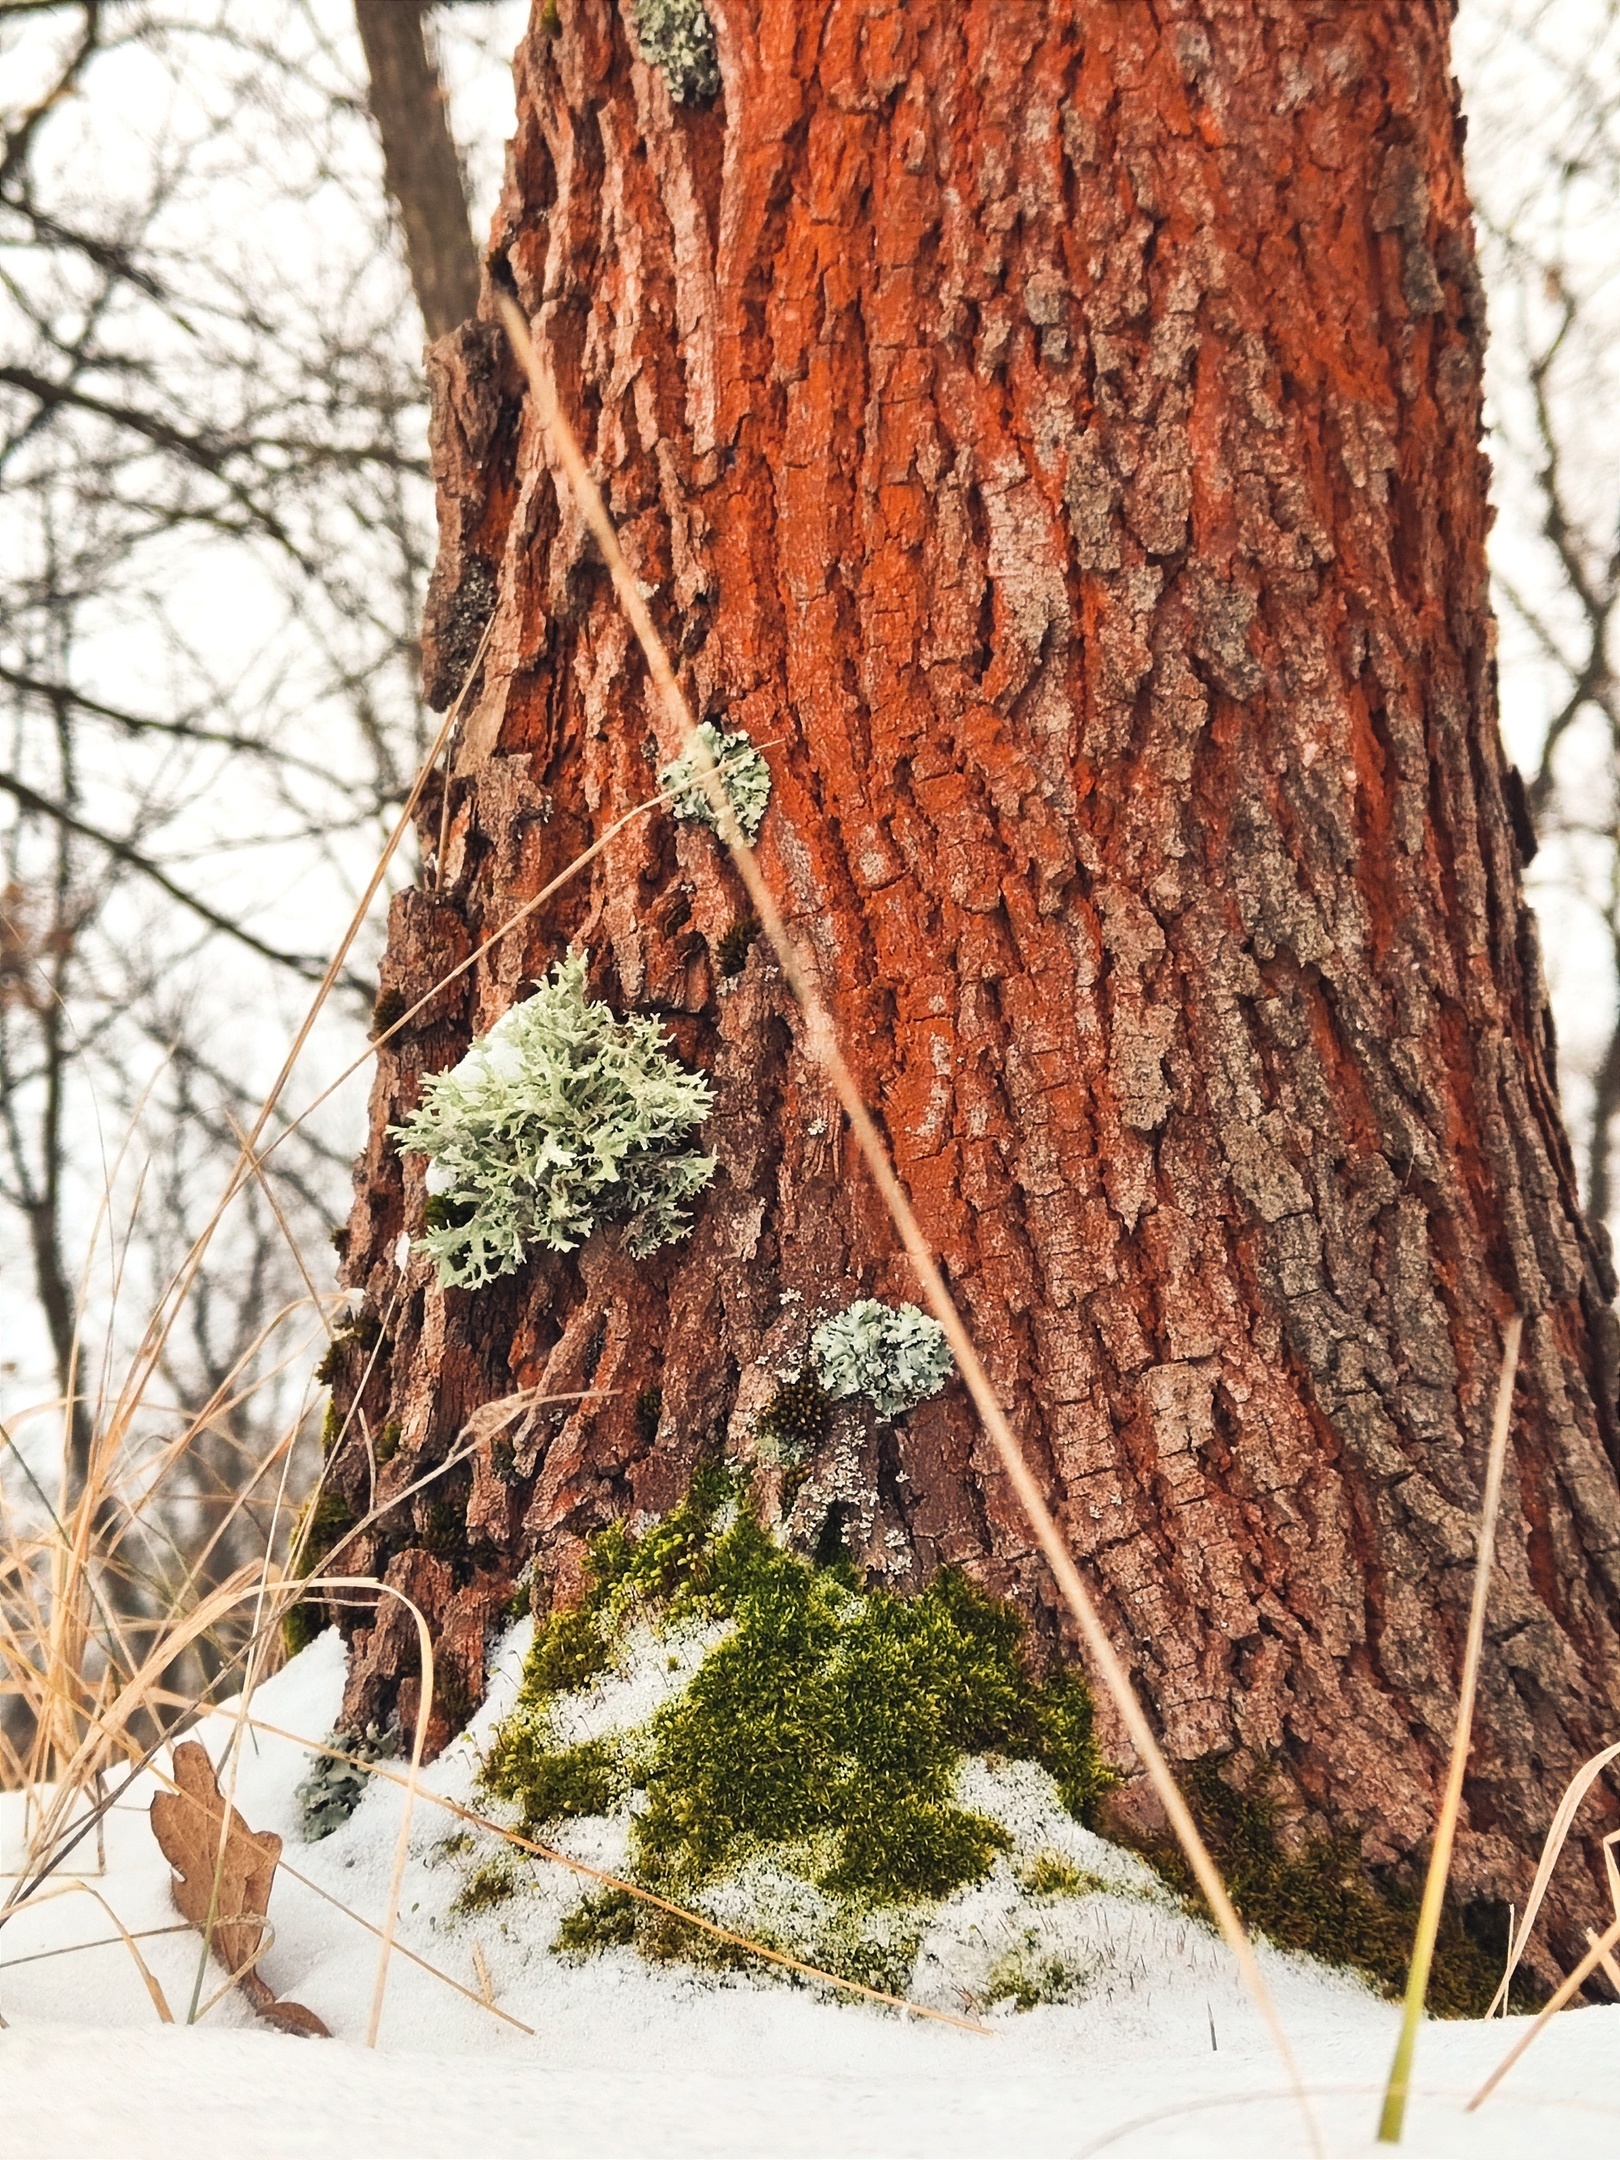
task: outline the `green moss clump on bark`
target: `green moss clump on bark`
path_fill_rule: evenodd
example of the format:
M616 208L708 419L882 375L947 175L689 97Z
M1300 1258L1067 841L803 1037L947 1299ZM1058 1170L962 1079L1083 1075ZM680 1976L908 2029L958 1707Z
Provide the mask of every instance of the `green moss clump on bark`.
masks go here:
M1239 1791L1222 1775L1223 1758L1211 1755L1183 1769L1179 1778L1235 1906L1247 1925L1279 1944L1355 1970L1391 1999L1404 1991L1420 1903L1421 1886L1367 1870L1351 1836L1317 1838L1289 1851L1279 1835L1280 1808L1260 1782ZM1505 1939L1499 1950L1489 1939L1492 1912L1483 1906L1463 1908L1448 1899L1439 1932L1428 1994L1430 2014L1450 2018L1482 2016L1495 1992L1505 1963ZM1196 1910L1206 1911L1180 1848L1147 1844L1143 1853ZM1530 2009L1535 2001L1516 1978L1512 2008Z
M861 1588L848 1561L814 1566L773 1545L728 1473L700 1471L684 1503L634 1541L617 1525L593 1542L590 1586L583 1604L552 1616L535 1637L515 1712L498 1729L481 1773L489 1791L516 1805L531 1828L571 1816L603 1813L637 1788L645 1795L631 1829L631 1869L639 1883L684 1903L751 1862L776 1860L854 1917L942 1898L982 1877L1011 1840L998 1823L954 1801L955 1775L967 1755L1000 1754L1042 1762L1072 1810L1084 1820L1109 1780L1093 1739L1090 1697L1080 1676L1061 1669L1039 1680L1025 1663L1022 1617L948 1570L913 1599ZM635 1730L569 1747L555 1744L550 1706L604 1669L630 1617L653 1617L661 1628L729 1622L680 1694ZM592 1899L566 1925L558 1947L575 1951L632 1938L652 1955L691 1954L693 1930L671 1929L630 1900ZM919 1928L908 1922L849 1947L890 1966Z

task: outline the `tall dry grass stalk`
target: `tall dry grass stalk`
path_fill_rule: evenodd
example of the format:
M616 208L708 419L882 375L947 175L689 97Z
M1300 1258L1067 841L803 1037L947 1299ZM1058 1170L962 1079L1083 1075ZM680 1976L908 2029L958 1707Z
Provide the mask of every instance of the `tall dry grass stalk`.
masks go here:
M1505 2014L1512 1979L1522 1959L1552 1877L1580 1807L1601 1773L1620 1757L1620 1741L1590 1756L1570 1781L1550 1825L1524 1913L1512 1935L1505 1974L1486 2015ZM1620 1872L1612 1853L1616 1834L1603 1841L1607 1877L1616 1915L1620 1918Z
M1572 1970L1542 2009L1467 2103L1467 2112L1475 2112L1544 2030L1548 2024L1576 1995L1620 1941L1620 1913L1602 1936L1591 1941L1587 1953Z
M155 1709L155 1685L180 1649L195 1641L225 1607L208 1598L204 1620L186 1604L198 1571L195 1562L178 1595L146 1618L141 1632L160 1646L155 1659L136 1648L131 1622L104 1594L105 1584L119 1575L123 1542L204 1429L245 1398L233 1391L259 1346L249 1352L218 1391L143 1475L143 1489L130 1504L120 1491L120 1475L137 1421L159 1373L164 1351L212 1240L236 1196L259 1171L261 1141L348 958L481 672L489 638L486 626L462 686L421 766L348 923L206 1224L161 1293L116 1391L98 1390L90 1454L76 1492L64 1470L60 1502L45 1497L11 1434L0 1432L0 1441L34 1486L41 1527L24 1535L11 1526L0 1549L0 1672L5 1692L21 1701L32 1731L26 1756L8 1743L0 1769L33 1795L50 1795L30 1823L29 1860L36 1865L50 1853L82 1799L84 1780L103 1771L111 1753L138 1755L131 1732L107 1721L110 1706L128 1702L129 1684L138 1673L146 1679L135 1706ZM248 1491L291 1449L289 1433L247 1483ZM0 1923L23 1893L21 1877L0 1912ZM271 1560L268 1546L260 1570L261 1593ZM59 1405L64 1424L71 1424L72 1402Z
M1086 1646L1094 1669L1110 1694L1276 2047L1304 2115L1313 2152L1321 2148L1296 2061L1235 1908L1039 1486L1026 1461L841 1049L832 1016L787 930L783 916L734 814L714 759L701 735L575 435L559 404L550 372L536 349L526 317L508 297L497 294L503 322L528 380L537 416L604 559L621 609L638 640L663 709L704 786L720 836L740 873L759 923L804 1020L807 1048L838 1096L871 1177L909 1256L930 1310L942 1328L984 1427Z
M1522 1316L1515 1312L1506 1330L1489 1446L1477 1544L1475 1573L1460 1684L1457 1716L1449 1767L1418 1919L1399 2036L1381 2111L1378 2141L1398 2145L1402 2136L1418 2030L1423 2017L1433 1956L1448 1880L1468 1758L1511 1416L1513 1389L1523 1328Z

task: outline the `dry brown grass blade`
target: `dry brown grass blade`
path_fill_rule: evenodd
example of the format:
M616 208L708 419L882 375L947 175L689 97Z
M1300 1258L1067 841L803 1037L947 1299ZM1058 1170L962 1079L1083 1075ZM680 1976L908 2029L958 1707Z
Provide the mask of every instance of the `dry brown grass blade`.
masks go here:
M703 742L634 575L532 338L527 319L507 296L497 295L507 332L529 382L539 420L609 571L619 603L639 642L660 701L707 792L714 818L804 1020L808 1049L835 1089L867 1167L911 1260L929 1306L944 1332L986 1431L1105 1687L1110 1694L1297 2092L1313 2152L1321 2145L1292 2050L1233 1904L998 1399L839 1045L832 1017L800 962L776 901L738 824L712 756Z
M530 2037L534 2037L534 2030L483 1996L466 1987L440 1968L396 1940L393 1947L394 1954L414 1964L459 1994ZM290 1878L329 1904L367 1932L380 1939L382 1930L310 1878L302 1874L284 1860L281 1868Z
M630 1881L576 1859L562 1851L526 1837L461 1804L429 1789L421 1792L420 1797L466 1823L487 1832L525 1852L548 1861L601 1886L621 1892L749 1954L839 1990L916 2017L993 2037L992 2027L908 2001L812 1965L738 1933ZM407 1781L380 1763L359 1758L325 1741L315 1741L255 1717L248 1720L253 1728L331 1756L369 1775L401 1786Z
M94 1938L85 1942L59 1945L43 1950L0 1960L0 1972L104 1947L116 1947L125 1939L135 1942L190 1933L189 1924L181 1922L169 1926L125 1931L108 1937Z
M434 1662L430 1631L421 1609L397 1588L362 1577L322 1576L307 1579L308 1588L364 1590L393 1597L411 1613L418 1632L421 1671L417 1716L403 1807L393 1864L366 2044L372 2049L376 2046L397 1922L413 1814L434 1694Z
M170 1629L104 1708L87 1717L89 1728L67 1763L44 1816L37 1843L41 1850L58 1840L84 1786L106 1766L117 1746L133 1758L141 1753L129 1737L128 1724L147 1703L150 1692L161 1685L163 1674L189 1644L210 1629L246 1596L257 1594L257 1584L246 1579L259 1574L258 1568L251 1565L238 1571ZM8 1911L23 1893L15 1888L1 1911Z
M1514 1933L1504 1977L1487 2011L1489 2017L1505 2011L1512 1979L1525 1950L1548 1887L1579 1808L1604 1768L1620 1757L1620 1741L1591 1756L1570 1780L1550 1825L1524 1914ZM1620 1881L1605 1840L1605 1855L1616 1912L1620 1915Z
M115 1428L126 1424L146 1392L176 1319L227 1208L252 1174L253 1154L298 1063L387 874L390 863L409 830L431 774L450 739L469 694L480 679L494 620L493 615L482 635L462 685L416 775L410 791L276 1076L250 1128L245 1146L208 1221L164 1289L120 1392L111 1423Z
M1506 1329L1487 1458L1470 1611L1459 1689L1457 1717L1447 1776L1416 1929L1399 2036L1384 2097L1378 2133L1379 2142L1397 2144L1401 2140L1418 2030L1421 2022L1447 1884L1472 1737L1472 1727L1512 1409L1512 1398L1523 1327L1522 1315L1514 1313Z
M1616 1997L1620 2000L1620 1966L1609 1951L1603 1948L1595 1931L1589 1927L1585 1932L1588 1945L1596 1947L1600 1966Z
M127 1928L104 1896L89 1883L79 1880L58 1885L33 1901L41 1904L71 1894L86 1894L94 1899L117 1932L116 1940L121 1941L136 1964L149 1996L162 2023L171 2025L175 2022L162 1987L146 1962L138 1946L137 1937ZM170 1932L166 1930L149 1930L142 1934L157 1934ZM94 1947L90 1945L76 1945L66 1949Z
M1565 1979L1541 2011L1467 2103L1466 2112L1474 2112L1514 2066L1542 2032L1550 2021L1576 1994L1601 1963L1605 1953L1611 1952L1620 1941L1620 1914L1601 1937L1592 1942L1585 1956Z

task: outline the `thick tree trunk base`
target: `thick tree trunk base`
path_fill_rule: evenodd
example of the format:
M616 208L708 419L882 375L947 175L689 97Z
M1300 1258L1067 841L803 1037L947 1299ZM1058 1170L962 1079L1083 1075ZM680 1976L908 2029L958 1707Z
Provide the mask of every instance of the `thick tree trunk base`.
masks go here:
M1490 1408L1507 1314L1528 1320L1458 1879L1462 1895L1520 1901L1563 1781L1620 1727L1620 1350L1607 1249L1584 1225L1555 1097L1550 1023L1504 790L1487 596L1479 367L1483 330L1440 5L1210 0L1202 7L714 5L724 96L677 109L605 0L583 0L519 55L520 125L490 263L537 324L698 712L749 729L776 775L760 858L809 952L930 1237L1174 1760L1274 1764L1296 1836L1350 1830L1374 1867L1412 1861L1428 1844L1452 1730ZM480 1695L487 1636L522 1567L566 1599L594 1527L667 1509L705 1451L755 1452L758 1412L828 1311L916 1292L760 944L733 977L746 909L711 833L647 817L382 1053L347 1263L383 1336L334 1476L357 1514L447 1458L475 1409L520 1390L593 1399L527 1413L356 1554L426 1606L449 1687L439 1735ZM447 698L495 608L483 680L458 747L438 886L395 903L383 998L413 1001L652 786L674 744L489 323L435 349L435 443L443 542L428 625L427 678ZM663 1015L678 1053L713 1073L718 1174L687 1244L635 1263L612 1232L470 1296L395 1251L422 1223L421 1161L401 1161L383 1128L574 940L615 1007ZM861 1564L901 1588L953 1561L1068 1640L1024 1522L958 1388L886 1429L843 1415L814 1459L795 1529L836 1499ZM356 1634L349 1716L412 1711L411 1631L389 1613ZM1559 1878L1553 1937L1566 1950L1602 1906L1592 1847ZM1620 1820L1605 1787L1584 1826Z

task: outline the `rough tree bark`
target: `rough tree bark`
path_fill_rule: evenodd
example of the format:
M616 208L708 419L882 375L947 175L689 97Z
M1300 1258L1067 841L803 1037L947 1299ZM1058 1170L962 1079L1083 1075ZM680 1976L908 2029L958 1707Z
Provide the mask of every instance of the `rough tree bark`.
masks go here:
M479 263L473 240L459 159L450 130L444 93L424 35L424 7L419 0L355 0L356 21L367 65L369 103L382 145L386 187L400 218L409 273L429 341L443 337L474 314L479 297Z
M1497 727L1480 426L1482 319L1441 0L711 0L724 88L709 107L676 106L609 0L573 0L520 50L518 131L488 263L541 334L696 707L768 745L776 785L760 846L979 1344L1175 1759L1274 1760L1300 1829L1351 1829L1375 1865L1424 1847L1451 1735L1491 1395L1509 1311L1529 1321L1458 1880L1467 1895L1521 1896L1554 1796L1577 1761L1620 1730L1619 1350L1608 1245L1583 1219L1555 1093L1552 1036ZM484 1440L449 1509L426 1492L358 1551L433 1614L453 1720L481 1691L486 1633L524 1564L544 1600L577 1584L583 1537L611 1515L666 1509L706 1448L750 1455L756 1414L824 1311L916 1289L814 1070L764 948L728 978L716 954L743 907L713 835L660 814L645 819L381 1055L347 1261L366 1302L339 1403L370 1373L332 1476L357 1512L443 1461L475 1408L521 1388L608 1392ZM394 905L383 1006L402 1010L651 786L674 745L502 347L484 311L436 354L434 441L443 540L426 637L430 694L447 701L494 606L484 677L456 750L443 861ZM611 1003L666 1018L674 1045L713 1074L718 1175L687 1244L637 1264L611 1232L477 1294L443 1293L398 1241L422 1223L421 1161L402 1164L383 1128L573 940ZM870 1571L902 1588L956 1562L1062 1637L1049 1583L958 1388L888 1430L840 1416L811 1478ZM388 1615L356 1633L348 1716L414 1710L410 1631ZM1563 1940L1597 1897L1576 1871L1557 1914Z

